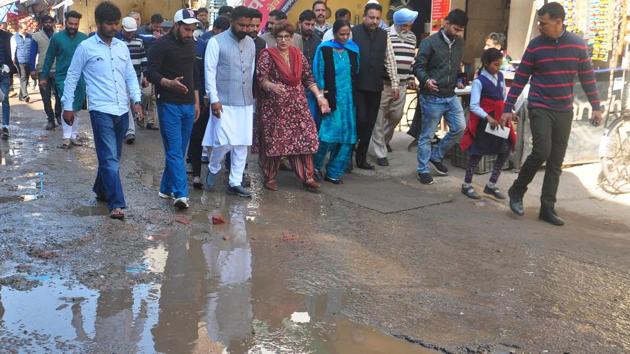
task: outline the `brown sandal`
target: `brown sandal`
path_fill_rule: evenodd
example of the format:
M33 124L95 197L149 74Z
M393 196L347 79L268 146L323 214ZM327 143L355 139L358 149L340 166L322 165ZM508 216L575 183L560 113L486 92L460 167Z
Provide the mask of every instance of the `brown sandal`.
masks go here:
M114 208L110 213L110 218L119 220L123 220L125 216L124 211L120 208Z
M310 192L317 193L319 192L320 184L313 179L310 179L303 183L303 184L306 190Z
M274 180L270 180L266 182L265 181L264 186L265 188L272 191L278 191L278 187L276 181Z

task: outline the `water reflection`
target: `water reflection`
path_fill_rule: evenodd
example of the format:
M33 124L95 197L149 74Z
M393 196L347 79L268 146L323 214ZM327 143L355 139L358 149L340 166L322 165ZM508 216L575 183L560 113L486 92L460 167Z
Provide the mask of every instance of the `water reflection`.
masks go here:
M247 234L245 219L245 208L241 203L230 206L229 218L226 231L219 229L213 234L227 242L216 243L210 242L203 245L203 254L211 281L210 292L207 299L206 320L208 337L213 341L221 343L226 347L237 345L246 339L251 334L251 324L253 316L251 301L252 252Z
M193 216L193 226L176 225L160 232L160 236L138 256L139 262L120 266L127 274L160 273L163 280L158 284L137 284L124 288L114 288L97 291L60 278L41 278L42 285L30 291L22 292L5 287L0 288L0 339L29 337L34 333L47 335L29 349L36 351L47 346L63 352L84 351L90 352L263 353L293 352L308 353L409 353L420 352L419 348L385 335L370 327L357 325L343 318L345 292L342 288L321 289L321 294L311 295L297 294L287 289L286 276L280 269L281 258L270 235L280 232L260 218L264 218L252 204L237 202L221 197L214 200L209 212ZM210 225L208 216L222 214L228 223L221 225Z

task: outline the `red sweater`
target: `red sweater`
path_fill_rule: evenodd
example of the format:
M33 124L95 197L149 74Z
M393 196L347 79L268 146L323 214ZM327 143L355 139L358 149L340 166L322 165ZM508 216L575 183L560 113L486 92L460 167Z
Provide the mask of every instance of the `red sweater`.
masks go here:
M507 96L504 111L511 112L515 102L526 84L530 81L530 89L528 99L528 108L543 108L558 111L572 111L574 94L575 76L577 75L584 91L594 111L600 109L599 95L587 46L583 39L572 33L565 31L558 40L541 35L533 39L529 44L518 67L513 83Z

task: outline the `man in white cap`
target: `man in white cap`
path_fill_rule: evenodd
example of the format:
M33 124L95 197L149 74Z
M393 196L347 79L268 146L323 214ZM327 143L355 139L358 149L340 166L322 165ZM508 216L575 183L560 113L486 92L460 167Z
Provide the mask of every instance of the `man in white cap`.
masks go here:
M395 98L394 91L388 78L384 78L384 86L381 98L380 106L375 126L372 137L372 142L379 166L389 166L387 155L390 150L389 143L391 140L395 129L402 117L406 98L406 88L417 89L416 82L411 70L412 65L415 57L416 39L415 35L411 30L413 24L418 16L418 12L406 8L402 8L394 13L393 18L394 25L388 31L388 35L393 48L396 62L398 76L401 88L397 99Z
M202 144L212 148L206 185L210 189L215 186L218 173L221 169L223 159L227 153L231 153L229 184L228 193L246 198L251 197L251 193L242 186L243 174L245 168L248 148L252 144L254 99L253 94L253 79L256 53L254 41L248 34L248 30L253 14L251 10L243 6L238 6L232 11L230 29L215 36L208 43L205 54L205 85L211 107L211 115Z
M140 85L143 88L147 86L146 77L142 77L145 73L147 65L147 54L142 39L138 37L136 33L138 28L137 21L131 17L126 17L122 19L122 39L129 49L131 60ZM135 123L136 116L129 119L129 126L125 136L126 144L133 144L136 138Z
M194 70L195 52L195 44L193 40L193 34L198 22L193 11L189 9L183 9L176 12L173 19L175 23L171 31L154 42L151 46L149 53L147 74L148 80L156 86L160 128L165 154L165 167L160 186L159 197L167 199L174 199L173 205L179 209L187 209L189 205L188 195L189 195L188 181L185 164L185 153L191 134L193 123L199 118L199 107L198 84L195 80Z

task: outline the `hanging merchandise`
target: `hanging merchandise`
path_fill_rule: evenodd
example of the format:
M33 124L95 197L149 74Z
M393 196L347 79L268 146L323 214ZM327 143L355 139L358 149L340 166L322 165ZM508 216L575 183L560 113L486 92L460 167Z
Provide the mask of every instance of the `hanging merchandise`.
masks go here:
M592 61L608 61L609 57L609 53L612 49L612 36L614 20L613 15L613 11L615 0L590 0L589 7L589 23L588 34L589 44L592 44Z

